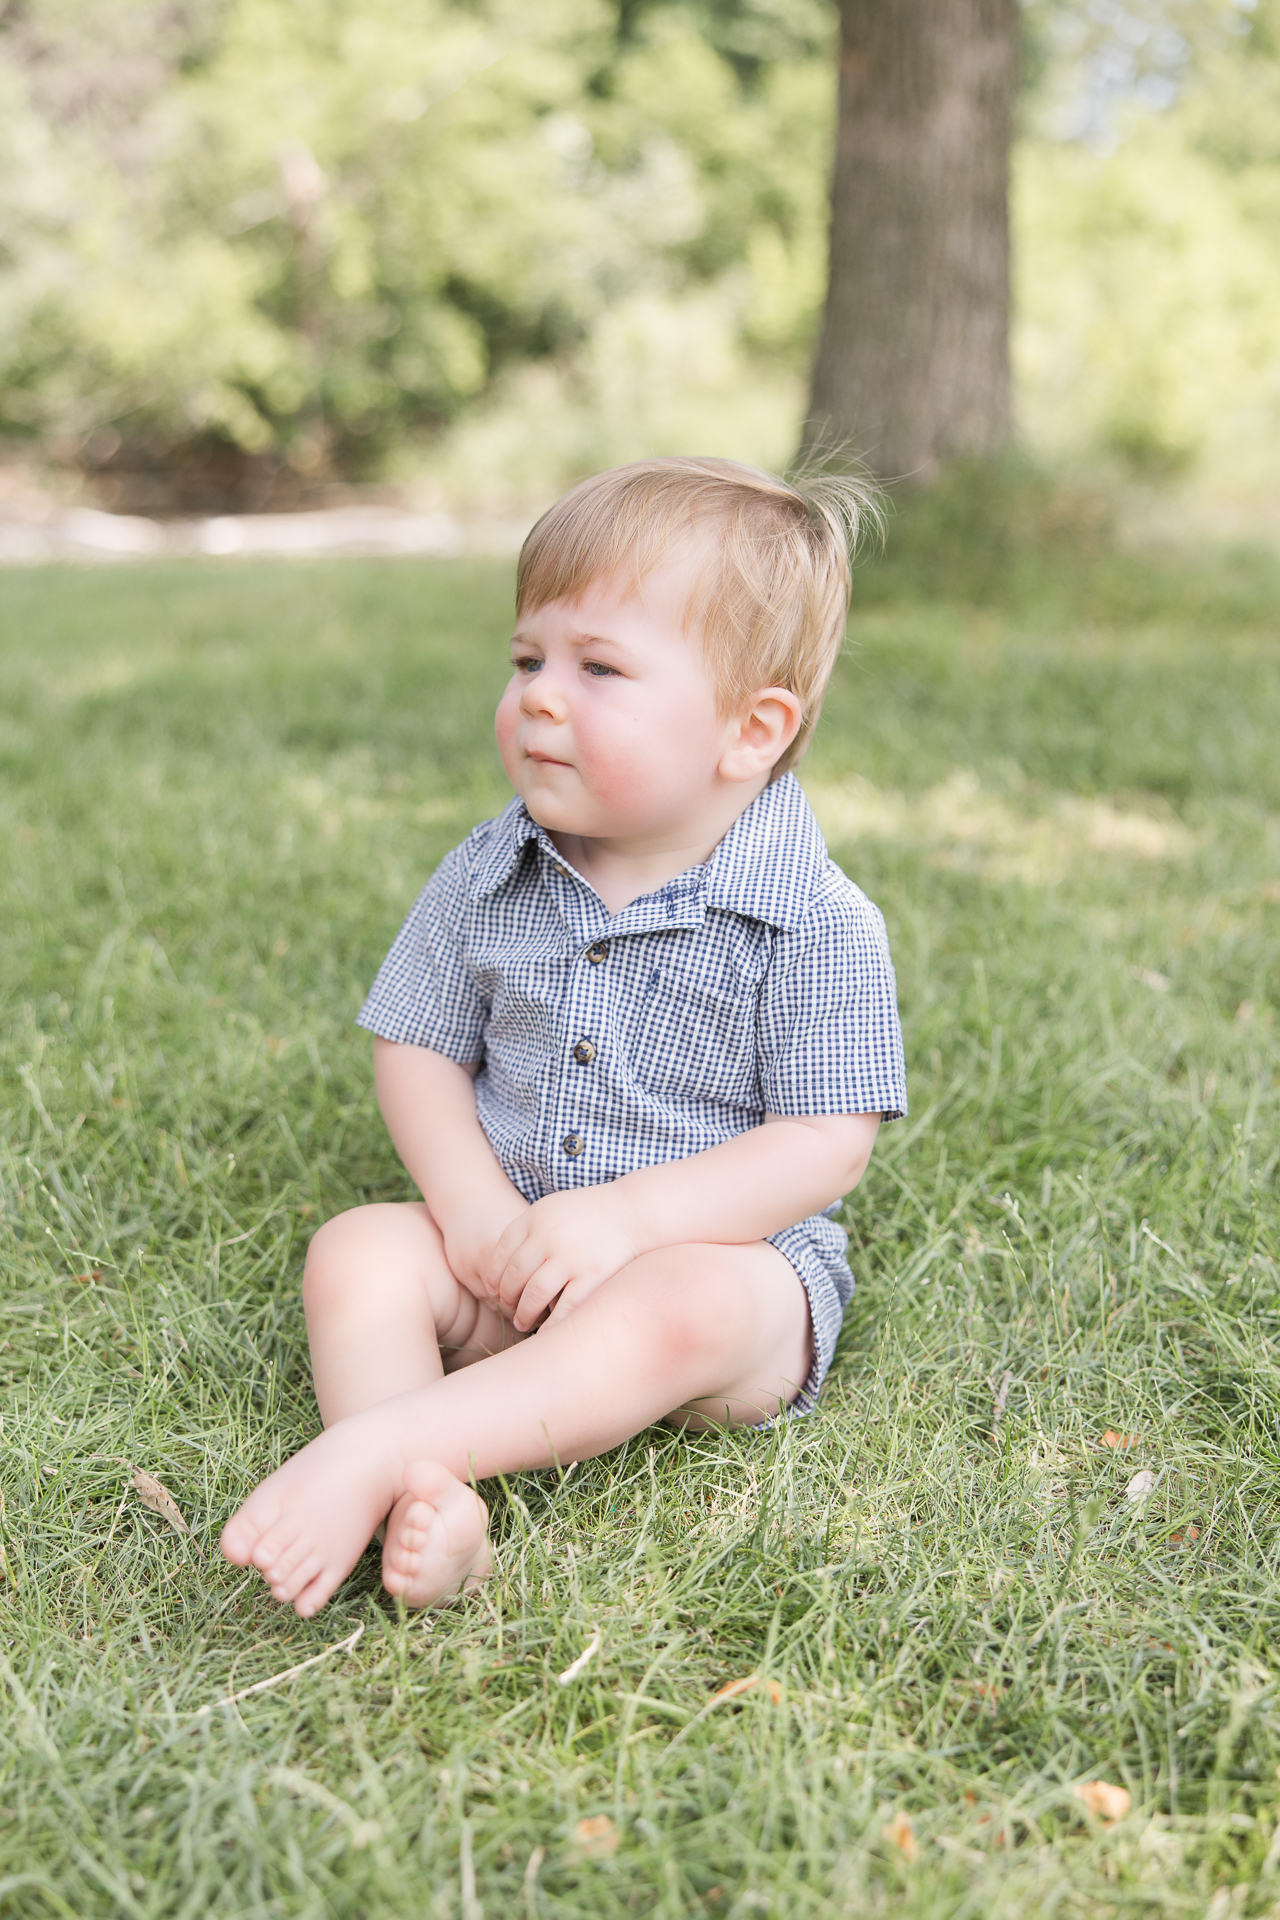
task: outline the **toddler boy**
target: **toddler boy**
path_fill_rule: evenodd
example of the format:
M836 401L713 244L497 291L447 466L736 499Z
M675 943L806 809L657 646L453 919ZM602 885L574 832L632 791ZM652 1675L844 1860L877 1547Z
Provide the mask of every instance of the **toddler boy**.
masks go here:
M310 1247L302 1285L322 1434L261 1485L223 1530L226 1557L261 1569L275 1598L314 1615L384 1524L383 1585L411 1605L431 1604L490 1573L486 1510L471 1481L596 1455L665 1416L690 1424L757 1424L814 1404L852 1286L835 1205L862 1177L881 1121L907 1110L894 981L882 917L833 863L791 768L808 742L845 629L851 547L867 496L849 480L794 486L728 461L665 458L609 471L575 487L533 529L520 556L512 677L496 713L497 738L516 799L448 855L415 903L359 1017L372 1033L380 1110L422 1200L357 1208L325 1224Z

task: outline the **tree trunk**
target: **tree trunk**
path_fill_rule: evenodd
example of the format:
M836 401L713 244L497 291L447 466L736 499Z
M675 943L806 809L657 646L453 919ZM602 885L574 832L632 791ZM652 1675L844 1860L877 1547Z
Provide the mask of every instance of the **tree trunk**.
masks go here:
M953 456L993 453L1010 434L1008 169L1019 28L1018 0L842 0L839 111L830 232L830 280L822 335L813 376L806 444L848 447L883 478L928 481Z

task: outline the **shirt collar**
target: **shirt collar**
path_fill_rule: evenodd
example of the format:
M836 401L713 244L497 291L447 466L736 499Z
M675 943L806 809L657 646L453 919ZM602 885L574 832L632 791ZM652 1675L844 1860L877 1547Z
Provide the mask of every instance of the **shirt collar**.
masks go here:
M706 908L737 913L789 931L801 922L828 859L826 844L799 781L789 772L767 786L729 828L700 873ZM494 892L510 878L530 840L541 844L552 859L559 860L554 846L517 797L496 817L483 852L470 873L469 896L476 901ZM692 890L689 879L681 875L667 886Z
M829 858L825 841L799 781L789 772L770 784L730 827L707 863L706 907L739 913L786 931L800 925Z
M542 831L528 813L522 800L518 796L512 799L491 825L486 844L470 875L468 891L472 900L476 901L494 892L510 878L527 844L542 837Z

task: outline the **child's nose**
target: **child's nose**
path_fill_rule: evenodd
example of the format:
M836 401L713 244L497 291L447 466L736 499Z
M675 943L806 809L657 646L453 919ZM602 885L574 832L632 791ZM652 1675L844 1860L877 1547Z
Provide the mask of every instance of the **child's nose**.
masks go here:
M528 676L522 687L520 702L521 710L531 717L541 715L558 719L563 718L567 710L565 699L552 671L545 664L538 673Z

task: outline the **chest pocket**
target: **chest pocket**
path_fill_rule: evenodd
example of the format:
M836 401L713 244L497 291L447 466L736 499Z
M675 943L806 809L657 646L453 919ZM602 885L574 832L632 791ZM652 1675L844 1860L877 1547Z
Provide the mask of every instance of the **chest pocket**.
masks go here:
M629 1062L635 1082L651 1097L664 1103L710 1106L759 1107L761 1103L757 1054L757 984L727 968L712 982L686 975L675 965L658 965L651 973L629 1036Z
M477 970L489 1006L485 1032L485 1060L489 1080L508 1108L529 1122L536 1119L540 1106L540 1084L545 1062L558 1056L560 1048L561 1011L569 964L561 954L529 957L504 971L495 966Z

